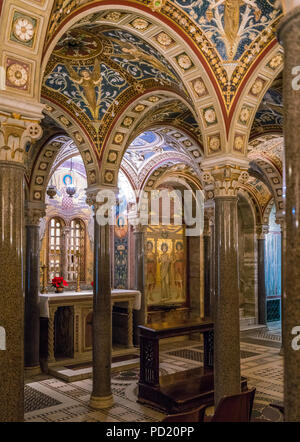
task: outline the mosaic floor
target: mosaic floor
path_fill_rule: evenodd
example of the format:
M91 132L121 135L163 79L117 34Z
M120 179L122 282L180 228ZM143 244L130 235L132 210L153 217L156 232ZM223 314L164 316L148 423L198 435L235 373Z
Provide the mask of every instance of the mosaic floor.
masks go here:
M163 414L149 407L136 403L137 394L138 368L112 374L112 387L115 403L113 407L104 411L93 411L88 405L92 387L92 379L87 379L69 383L44 375L40 375L26 382L25 391L25 421L31 422L157 422L163 419ZM254 332L241 338L241 363L242 375L248 378L248 387L256 386L256 394L252 420L273 421L282 421L282 414L268 404L273 403L281 403L283 399L283 358L279 355L280 345L280 325L276 324L269 327L267 331ZM199 366L203 359L202 346L197 341L185 341L161 347L161 374L170 374L178 371L190 369Z

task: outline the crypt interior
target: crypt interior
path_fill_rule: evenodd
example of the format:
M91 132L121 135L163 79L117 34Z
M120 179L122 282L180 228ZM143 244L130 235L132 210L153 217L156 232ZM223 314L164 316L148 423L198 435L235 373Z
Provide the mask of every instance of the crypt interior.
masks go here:
M300 354L293 344L294 327L300 326L300 273L300 93L293 68L300 65L300 1L247 0L4 0L0 2L0 336L0 421L53 422L161 422L169 415L185 413L205 405L204 421L213 418L224 398L255 390L251 422L300 421ZM202 222L192 236L186 219L187 205L179 213L175 199L190 194L190 210L194 216L200 209ZM104 191L113 195L117 204L111 208L115 221L112 225L99 223L97 214L105 202L98 197ZM138 215L143 205L149 203L150 214L159 221L142 223ZM168 223L164 219L162 194L169 198L171 215Z

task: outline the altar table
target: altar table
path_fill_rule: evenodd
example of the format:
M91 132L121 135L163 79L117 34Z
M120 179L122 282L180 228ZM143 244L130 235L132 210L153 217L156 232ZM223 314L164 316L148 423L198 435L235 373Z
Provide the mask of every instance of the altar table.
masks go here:
M87 291L77 292L67 291L60 294L52 293L39 295L40 305L40 318L48 318L48 363L55 362L55 314L60 307L70 307L73 311L73 328L74 332L73 339L74 351L73 358L79 359L89 351L91 351L91 347L87 349L85 340L86 326L86 322L87 316L91 314L93 309L93 291ZM133 347L133 310L140 310L141 306L141 292L134 290L126 290L112 289L111 294L112 309L115 304L121 306L125 303L127 307L128 317L128 329L127 344L128 348Z

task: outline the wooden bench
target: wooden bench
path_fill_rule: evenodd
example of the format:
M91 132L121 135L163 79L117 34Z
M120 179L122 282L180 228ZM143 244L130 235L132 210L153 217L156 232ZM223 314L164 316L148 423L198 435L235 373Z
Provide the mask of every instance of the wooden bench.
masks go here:
M171 414L188 411L201 405L212 405L214 401L213 351L213 343L214 339L213 330L213 322L208 318L202 320L173 325L167 324L154 324L150 327L143 326L139 326L140 338L140 373L138 397L138 402L149 405ZM204 362L203 367L198 367L190 370L182 371L159 377L159 339L192 334L190 333L197 332L203 333L204 337ZM241 378L241 385L242 391L247 390L247 382L245 378Z

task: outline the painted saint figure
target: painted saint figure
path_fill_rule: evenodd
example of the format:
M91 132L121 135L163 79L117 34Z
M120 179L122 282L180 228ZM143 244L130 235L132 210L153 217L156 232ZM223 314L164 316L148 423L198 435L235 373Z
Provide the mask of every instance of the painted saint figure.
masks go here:
M153 243L150 241L148 241L146 247L146 282L147 292L149 297L149 301L154 302L153 295L153 291L155 287L156 283L156 256L154 252L153 251Z
M239 41L240 17L240 9L245 3L255 9L254 15L256 20L260 20L259 19L261 15L261 11L253 0L218 0L214 5L209 7L206 13L206 16L209 21L213 18L212 10L217 8L224 3L224 33L227 40L228 48L228 55L229 59L233 59L236 52Z
M162 253L159 259L160 266L161 286L161 297L162 301L166 301L170 299L170 276L171 264L171 260L170 256L168 252L168 246L166 243L162 243L161 248Z
M97 97L95 86L100 85L102 80L100 62L98 58L95 61L93 72L91 72L87 69L84 69L79 72L79 74L74 70L70 63L67 64L68 71L70 72L70 79L77 85L81 86L83 90L83 94L78 87L77 88L85 103L89 108L94 119L98 120L98 115L100 103L101 94L99 86L99 97Z
M177 299L181 297L183 290L184 282L185 260L184 250L183 243L181 242L177 242L175 246L176 250L174 254L174 261L173 259L174 267L174 280L176 288L177 295L176 297Z

